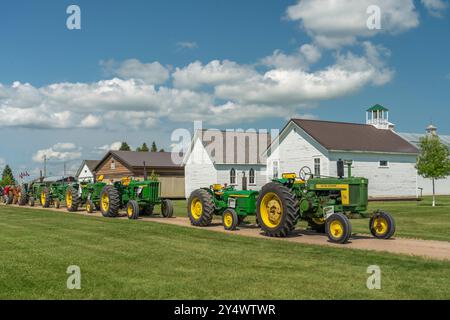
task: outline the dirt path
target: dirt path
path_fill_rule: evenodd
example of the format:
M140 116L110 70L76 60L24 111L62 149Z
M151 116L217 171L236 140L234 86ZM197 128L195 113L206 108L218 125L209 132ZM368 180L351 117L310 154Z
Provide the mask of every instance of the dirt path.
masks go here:
M269 238L262 235L261 231L256 225L248 225L240 227L236 232L225 231L221 224L217 223L202 229L211 231L257 238L273 239L275 241L286 241L305 244L364 250L368 250L423 257L431 259L450 261L450 242L429 240L421 240L397 238L389 240L381 240L375 239L369 236L359 235L352 236L349 243L345 245L331 243L325 235L315 233L302 230L296 230L293 235L287 238L279 239ZM184 217L180 217L168 219L157 217L144 217L139 219L140 221L162 223L166 224L200 229L191 225L188 218ZM79 210L76 214L87 216L94 216L101 217L101 213L88 214ZM64 208L58 210L53 208L45 209L38 207L32 209L41 210L49 210L59 212L66 212ZM127 219L125 216L117 219Z

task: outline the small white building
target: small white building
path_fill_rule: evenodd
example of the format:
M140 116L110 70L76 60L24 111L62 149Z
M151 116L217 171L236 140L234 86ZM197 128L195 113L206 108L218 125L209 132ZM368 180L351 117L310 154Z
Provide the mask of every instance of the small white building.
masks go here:
M411 198L416 197L418 192L416 162L420 150L393 131L394 125L388 121L388 110L382 106L377 105L367 110L367 123L363 124L297 119L292 119L280 133L279 137L266 152L268 180L278 177L283 173L298 173L303 166L308 166L316 176L337 176L337 163L339 159L353 161L352 170L352 175L365 177L369 178L369 198Z
M193 191L199 188L208 187L214 184L218 184L235 186L237 189L241 189L246 185L248 190L259 190L266 182L266 159L261 156L270 144L271 138L269 133L252 131L245 132L241 131L199 130L195 132L189 149L184 158L185 172L185 190L187 199Z
M94 170L97 165L98 165L99 161L95 160L84 160L80 166L76 174L76 179L80 182L93 182L94 180Z
M426 133L421 134L417 133L400 133L401 136L412 144L419 148L419 143L421 138L425 136L426 134L430 135L437 135L437 128L431 124L426 130ZM450 195L450 176L444 179L435 180L435 191L437 195ZM426 179L418 175L418 184L419 193L425 196L428 195L428 196L433 194L432 183L432 179ZM439 139L450 149L450 135L439 135Z

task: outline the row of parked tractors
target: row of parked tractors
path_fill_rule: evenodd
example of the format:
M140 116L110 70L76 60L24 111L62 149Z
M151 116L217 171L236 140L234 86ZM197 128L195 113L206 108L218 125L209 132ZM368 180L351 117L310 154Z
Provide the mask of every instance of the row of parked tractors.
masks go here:
M139 215L152 215L155 206L160 205L162 217L172 217L174 211L172 202L167 199L162 199L160 195L160 182L152 180L147 180L141 181L129 179L124 179L113 184L106 184L101 176L95 183L61 182L35 182L18 186L4 187L2 194L3 194L2 201L8 204L17 204L21 206L29 205L33 207L38 204L45 208L53 207L60 208L63 204L69 212L75 212L84 207L89 214L95 211L100 211L104 217L118 217L120 210L125 209L129 219L138 219Z
M368 214L368 179L359 177L352 177L351 172L352 163L348 161L348 176L344 178L344 161L339 160L337 166L338 177L332 177L314 176L309 167L303 167L298 174L293 173L285 174L279 179L275 179L263 187L260 191L244 190L237 190L231 186L215 185L193 191L188 201L188 215L192 224L196 226L207 226L211 224L215 215L221 216L224 228L228 230L233 230L249 216L256 216L256 222L266 236L273 237L286 237L291 235L299 221L306 221L310 229L320 233L326 233L331 242L340 243L346 243L352 234L352 226L348 218L369 218L369 228L372 235L380 239L389 239L395 234L395 223L390 213L379 211Z

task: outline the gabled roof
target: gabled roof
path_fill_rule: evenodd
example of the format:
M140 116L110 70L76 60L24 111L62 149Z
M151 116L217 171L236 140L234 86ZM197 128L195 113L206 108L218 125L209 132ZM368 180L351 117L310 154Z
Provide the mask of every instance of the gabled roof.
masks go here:
M189 152L186 156L185 160L186 162L197 140L199 139L209 156L212 162L216 164L242 164L265 165L265 159L262 154L267 149L271 142L271 136L269 132L246 131L232 131L205 129L196 132L192 140Z
M77 176L78 177L81 173L81 171L85 165L88 167L92 174L94 172L95 168L98 164L101 161L97 160L84 160L81 164L75 176Z
M377 104L371 107L372 108L367 109L368 112L375 111L389 111L388 109L383 106L379 104Z
M326 149L330 151L345 151L368 152L396 153L407 154L418 154L420 150L391 130L378 129L371 125L326 121L298 119L292 119L293 122Z
M409 142L414 145L418 148L420 140L420 138L424 137L428 134L424 133L399 133L399 135ZM438 135L440 141L448 147L450 148L450 135Z
M142 168L144 167L144 161L147 168L158 168L179 169L183 168L182 162L181 164L174 163L172 157L172 153L168 152L147 152L125 151L109 151L97 165L95 168L96 172L103 162L111 156L120 161L126 166L131 169Z

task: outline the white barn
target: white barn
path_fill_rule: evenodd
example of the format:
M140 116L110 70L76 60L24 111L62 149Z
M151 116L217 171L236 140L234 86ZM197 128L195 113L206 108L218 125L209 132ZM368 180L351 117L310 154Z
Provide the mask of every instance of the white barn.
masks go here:
M76 174L76 179L80 182L93 182L94 180L94 169L100 161L94 160L84 160L80 166Z
M193 191L199 188L208 187L214 184L231 185L241 190L246 181L248 190L259 190L266 182L266 159L261 155L267 148L270 144L271 140L270 134L266 132L258 132L252 131L248 132L234 131L204 130L198 130L194 135L189 149L184 158L185 172L185 190L187 199Z
M309 166L315 175L330 176L337 176L337 163L339 159L353 161L352 175L365 177L369 178L369 198L412 198L417 196L417 171L414 167L420 150L393 131L393 126L388 120L388 110L379 104L368 110L367 124L360 124L298 119L292 119L280 133L279 137L267 151L267 166L268 180L279 176L283 173L298 173L303 166Z

